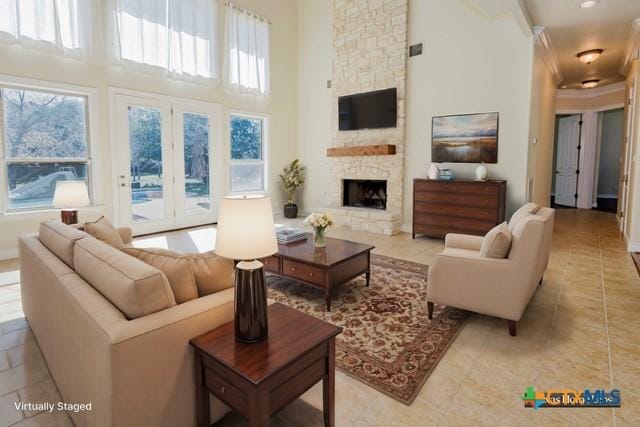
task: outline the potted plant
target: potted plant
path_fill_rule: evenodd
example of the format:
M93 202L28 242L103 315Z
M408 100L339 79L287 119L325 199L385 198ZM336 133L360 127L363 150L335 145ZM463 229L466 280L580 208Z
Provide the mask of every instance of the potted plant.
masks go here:
M287 194L287 202L284 206L284 216L287 218L296 218L298 214L298 208L294 201L295 192L304 182L304 178L302 174L304 167L299 164L299 159L295 159L288 167L285 167L280 175L281 183L282 187Z

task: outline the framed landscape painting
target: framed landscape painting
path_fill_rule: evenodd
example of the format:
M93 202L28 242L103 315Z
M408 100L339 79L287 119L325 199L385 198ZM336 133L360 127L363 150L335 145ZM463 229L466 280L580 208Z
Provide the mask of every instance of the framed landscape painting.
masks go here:
M431 161L437 163L497 163L498 121L498 112L488 113L457 115L433 117L432 122L432 152Z

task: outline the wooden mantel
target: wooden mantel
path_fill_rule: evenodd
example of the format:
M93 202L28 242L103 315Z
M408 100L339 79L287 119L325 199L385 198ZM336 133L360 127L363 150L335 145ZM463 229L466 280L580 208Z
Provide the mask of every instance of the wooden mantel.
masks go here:
M381 144L379 145L365 145L359 146L339 147L327 148L327 157L337 157L360 156L394 155L396 154L396 144Z

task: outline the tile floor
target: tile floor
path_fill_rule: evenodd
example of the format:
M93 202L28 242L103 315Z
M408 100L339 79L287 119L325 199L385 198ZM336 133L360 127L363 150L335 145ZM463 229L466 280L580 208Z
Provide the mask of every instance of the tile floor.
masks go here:
M519 325L517 338L509 337L505 321L474 314L427 381L414 403L407 407L339 372L336 378L337 426L522 425L595 425L630 426L640 424L640 364L638 358L640 345L640 279L616 229L615 217L611 214L593 211L558 210L550 265L543 283L534 296ZM56 401L60 398L42 357L22 315L17 261L0 262L0 425L35 426L63 426L72 424L65 413L38 413L15 411L15 401ZM619 409L524 409L521 396L529 385L539 388L620 388L623 406ZM390 237L336 228L329 234L375 244L377 253L429 264L441 247L441 241L425 238L411 239L408 233ZM285 426L313 426L322 424L321 405L321 387L316 386L274 418L274 424ZM137 243L142 246L164 246L180 250L205 250L211 241L212 228L204 228L144 238ZM225 426L247 425L233 414L222 421Z

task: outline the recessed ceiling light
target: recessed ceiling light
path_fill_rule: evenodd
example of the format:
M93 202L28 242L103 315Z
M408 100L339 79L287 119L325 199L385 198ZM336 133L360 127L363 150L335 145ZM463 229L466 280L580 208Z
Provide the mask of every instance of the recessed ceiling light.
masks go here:
M603 52L603 49L592 49L590 50L584 51L577 54L577 58L582 62L586 64L590 64L595 61L600 57Z
M578 0L579 7L582 8L592 8L598 5L599 1L600 0Z
M598 79L590 79L582 82L582 88L586 89L590 89L595 87L599 84L600 80Z

